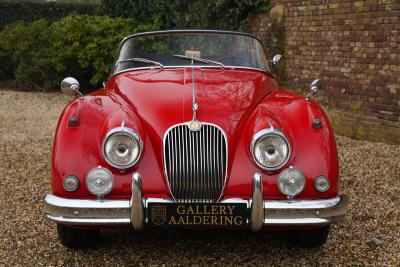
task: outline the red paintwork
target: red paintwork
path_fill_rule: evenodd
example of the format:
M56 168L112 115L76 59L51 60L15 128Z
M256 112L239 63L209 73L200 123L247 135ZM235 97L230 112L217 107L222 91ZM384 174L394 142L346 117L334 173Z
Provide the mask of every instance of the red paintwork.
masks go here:
M81 100L77 99L71 102L65 109L60 118L55 136L52 165L52 191L56 196L75 198L94 198L86 189L84 185L86 175L90 169L99 165L109 168L115 176L115 185L111 194L106 198L129 198L131 193L131 176L134 171L139 171L142 176L144 197L170 197L163 169L162 142L164 134L170 126L192 120L192 84L190 68L171 69L139 70L122 73L109 79L105 88L88 95ZM305 101L303 96L298 95L279 87L274 79L263 71L236 69L196 69L196 100L199 105L198 120L216 124L224 130L228 139L228 180L223 194L224 198L238 197L250 198L252 175L256 172L263 173L264 199L284 199L277 186L277 177L282 169L272 172L264 171L254 164L249 149L254 133L268 127L271 121L275 128L283 130L289 140L292 150L291 158L284 168L291 165L301 170L306 177L306 188L295 199L313 199L330 198L337 195L338 187L338 162L335 138L327 117L320 107L312 101ZM123 119L127 126L136 130L144 142L144 149L141 159L137 165L123 172L109 166L102 157L101 148L105 134L112 128L120 125ZM64 175L76 175L82 184L76 192L68 193L62 189L61 182ZM321 174L330 177L331 187L326 193L318 193L313 186L313 179ZM323 126L319 130L310 127L314 118L320 118ZM79 124L74 127L68 126L68 119L73 115L78 116Z

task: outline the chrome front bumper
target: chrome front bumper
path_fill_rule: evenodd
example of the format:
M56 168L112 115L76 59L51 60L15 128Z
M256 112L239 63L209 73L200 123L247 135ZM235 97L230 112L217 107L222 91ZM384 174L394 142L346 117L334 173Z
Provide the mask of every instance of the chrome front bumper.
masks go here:
M103 200L71 199L58 197L50 194L46 195L44 200L45 204L44 211L46 215L49 219L61 224L76 225L131 225L136 230L141 230L144 226L147 219L145 213L149 203L159 203L174 202L173 200L156 198L142 198L142 191L141 178L139 173L135 173L132 178L132 195L130 200ZM236 204L245 203L250 211L249 226L254 231L258 231L264 226L318 226L330 224L340 220L344 217L346 211L347 197L344 195L329 199L313 200L263 200L262 179L261 175L256 173L253 178L253 191L251 199L224 199L219 202Z

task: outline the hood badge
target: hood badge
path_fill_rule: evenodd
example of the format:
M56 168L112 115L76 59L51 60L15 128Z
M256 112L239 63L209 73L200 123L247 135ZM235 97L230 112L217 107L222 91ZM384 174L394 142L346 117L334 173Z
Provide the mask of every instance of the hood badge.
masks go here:
M194 66L194 62L192 59L191 63L192 75L192 101L193 119L188 124L189 129L194 132L202 130L201 129L202 125L197 119L197 112L199 108L199 106L196 102L195 95L195 75Z
M193 117L192 121L189 122L188 126L191 131L197 131L201 130L202 125L201 124L198 120L197 122L197 115L198 105L195 101L192 106L193 112Z

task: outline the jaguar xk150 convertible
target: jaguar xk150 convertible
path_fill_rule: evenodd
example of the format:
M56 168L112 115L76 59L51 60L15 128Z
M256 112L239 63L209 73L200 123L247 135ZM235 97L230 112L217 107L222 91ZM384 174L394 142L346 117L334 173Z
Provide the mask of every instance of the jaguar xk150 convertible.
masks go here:
M311 99L321 85L320 79L311 83L310 91L305 97L280 87L274 75L274 65L278 63L280 54L268 60L260 40L255 36L241 32L198 30L175 30L140 33L126 37L121 43L110 76L101 89L85 95L81 93L78 81L70 77L61 82L62 92L77 96L64 110L60 117L55 135L52 162L52 193L45 196L45 215L56 223L61 242L68 247L85 247L95 244L101 228L125 226L138 230L148 227L180 227L192 229L209 228L231 228L256 231L272 229L292 231L294 240L300 245L317 246L325 244L331 224L343 218L346 206L346 196L338 194L339 178L337 149L333 131L324 110Z

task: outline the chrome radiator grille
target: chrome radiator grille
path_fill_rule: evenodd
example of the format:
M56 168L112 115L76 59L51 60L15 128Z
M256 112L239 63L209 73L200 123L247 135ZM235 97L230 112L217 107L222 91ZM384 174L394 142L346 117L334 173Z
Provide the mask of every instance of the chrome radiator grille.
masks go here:
M186 124L178 124L169 130L164 138L164 159L165 169L171 192L176 201L185 203L188 202L200 203L215 202L220 196L224 186L226 173L227 159L227 148L225 135L219 127L211 124L203 123L200 131L191 131Z

